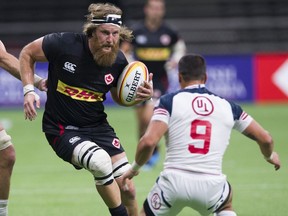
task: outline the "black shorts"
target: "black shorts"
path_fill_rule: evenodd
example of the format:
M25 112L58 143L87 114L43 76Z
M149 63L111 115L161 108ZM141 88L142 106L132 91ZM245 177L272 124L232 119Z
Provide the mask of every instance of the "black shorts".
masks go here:
M64 129L64 131L61 135L57 135L45 133L46 138L53 149L60 158L67 162L71 163L73 151L76 146L84 141L90 141L96 143L100 147L106 151L110 156L113 156L124 152L124 149L121 144L112 127L107 123L106 123L94 128L85 128L77 129L79 128L69 129Z

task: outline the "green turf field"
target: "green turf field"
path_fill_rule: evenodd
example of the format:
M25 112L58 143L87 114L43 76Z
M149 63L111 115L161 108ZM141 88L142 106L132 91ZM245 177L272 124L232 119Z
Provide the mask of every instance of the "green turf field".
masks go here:
M41 122L42 112L38 112L38 119L32 122L24 120L22 110L8 110L0 109L0 118L11 136L16 149L17 159L12 179L12 184L10 196L9 211L9 216L86 216L95 215L104 216L109 215L108 211L95 189L92 176L85 170L77 171L70 165L64 162L56 156L47 143L41 130ZM225 156L223 169L234 190L234 207L239 216L282 216L287 215L288 185L287 159L288 153L288 123L288 104L283 105L247 105L243 106L247 112L251 114L273 135L276 147L282 160L282 168L277 172L265 161L260 153L256 144L236 132L232 133L231 143ZM124 146L131 162L133 158L137 142L136 124L132 108L118 108L108 108L109 120L114 127ZM159 163L155 170L147 172L142 172L135 179L138 201L140 208L145 197L163 166ZM191 209L184 209L180 216L199 215L195 212L191 213ZM161 154L163 161L164 147L162 142Z

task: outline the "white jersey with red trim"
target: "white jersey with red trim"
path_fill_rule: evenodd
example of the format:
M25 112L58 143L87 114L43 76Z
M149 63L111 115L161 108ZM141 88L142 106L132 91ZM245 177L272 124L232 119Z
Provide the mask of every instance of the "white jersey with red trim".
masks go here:
M229 143L230 135L233 128L241 132L251 123L252 117L242 110L240 106L232 102L226 100L210 92L206 89L204 84L200 85L194 85L170 94L163 95L157 103L154 110L152 121L159 120L168 124L168 131L166 135L166 156L164 165L164 169L171 168L188 171L212 174L222 174L222 161L224 153Z

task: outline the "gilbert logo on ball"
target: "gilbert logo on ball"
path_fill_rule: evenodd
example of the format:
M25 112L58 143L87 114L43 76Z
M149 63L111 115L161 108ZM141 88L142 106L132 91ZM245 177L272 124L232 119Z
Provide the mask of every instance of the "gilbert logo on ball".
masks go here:
M126 66L121 74L118 79L117 88L117 94L121 104L125 106L132 106L138 103L140 102L135 100L137 90L140 85L143 85L144 81L149 81L149 73L147 68L145 64L139 61L133 61Z

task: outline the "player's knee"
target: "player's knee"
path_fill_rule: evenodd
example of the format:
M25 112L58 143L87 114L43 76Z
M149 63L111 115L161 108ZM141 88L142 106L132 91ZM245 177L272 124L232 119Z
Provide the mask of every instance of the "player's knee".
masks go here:
M14 165L16 160L15 151L13 146L11 142L11 137L4 131L6 130L1 130L0 133L0 159L1 157L0 163L0 167L4 169L9 169L12 171Z
M90 163L89 169L90 171L94 176L96 184L99 185L109 184L113 182L114 178L112 172L112 168L111 159L107 152L102 149L100 149L94 153L93 154L91 158Z
M94 177L96 185L105 185L110 184L113 182L114 178L112 172L112 164L111 159L108 153L101 148L96 144L92 142L88 141L84 141L83 143L79 144L82 147L79 149L78 156L78 161L80 165L81 165L92 173Z
M11 145L12 145L11 138L6 132L5 130L1 130L0 133L0 150L3 150L7 148Z

